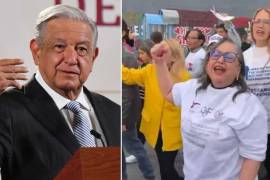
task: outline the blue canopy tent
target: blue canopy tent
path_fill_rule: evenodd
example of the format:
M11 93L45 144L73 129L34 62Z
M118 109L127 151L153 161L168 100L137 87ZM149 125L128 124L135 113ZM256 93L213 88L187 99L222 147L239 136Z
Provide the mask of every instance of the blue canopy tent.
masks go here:
M171 38L175 36L173 29L177 26L179 25L179 19L178 12L174 10L170 10L162 9L159 12L159 14L155 14L145 13L142 17L140 32L140 38L143 39L149 39L152 32L157 31L161 32L163 34L164 38Z
M162 15L158 14L153 14L145 13L142 18L141 24L140 27L141 27L139 32L140 36L140 38L145 39L149 39L152 32L157 31L163 32L164 26L163 19Z

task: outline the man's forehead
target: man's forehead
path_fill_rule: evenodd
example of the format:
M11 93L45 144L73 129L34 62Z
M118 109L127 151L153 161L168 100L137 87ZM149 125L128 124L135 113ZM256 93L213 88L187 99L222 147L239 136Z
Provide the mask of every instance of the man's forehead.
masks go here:
M196 30L192 30L191 29L190 34L194 35L198 35L198 32Z
M87 36L92 37L92 36L91 32L89 32L78 30L70 30L62 29L64 30L51 29L51 30L49 29L45 32L52 34L58 35L65 34L70 34L68 33L72 34L83 35Z
M92 34L89 32L82 31L70 30L57 30L53 29L55 30L48 30L45 34L45 36L48 35L51 37L58 38L62 38L64 39L69 37L69 38L73 37L71 38L76 38L92 40Z
M47 22L47 26L46 30L59 30L57 31L65 30L81 32L91 32L92 34L92 29L91 29L89 24L85 22L71 19L65 18L55 18L57 19L53 19Z
M224 28L220 27L217 27L216 30L221 31L225 31Z
M92 36L91 34L78 31L65 31L67 30L60 31L50 30L45 33L44 36L44 41L48 43L53 43L58 42L76 44L87 44L91 45L93 40Z

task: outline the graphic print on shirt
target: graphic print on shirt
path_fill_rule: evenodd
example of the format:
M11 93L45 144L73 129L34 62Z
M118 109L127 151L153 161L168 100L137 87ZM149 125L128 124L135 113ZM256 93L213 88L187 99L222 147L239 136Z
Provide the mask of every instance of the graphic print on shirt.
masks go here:
M200 105L200 103L193 101L191 106L190 107L191 109L195 107L196 105Z
M245 72L246 78L248 85L249 86L252 93L259 97L264 96L270 96L270 66L262 67L257 67L251 68L247 66L245 68Z
M192 71L192 66L193 64L189 62L187 65L187 69L188 71Z
M199 147L204 148L207 143L207 141L211 139L219 136L220 127L218 124L222 121L224 113L220 110L216 110L212 107L204 106L206 105L201 105L201 103L193 100L189 110L189 115L188 119L183 122L182 130L184 134L188 141Z

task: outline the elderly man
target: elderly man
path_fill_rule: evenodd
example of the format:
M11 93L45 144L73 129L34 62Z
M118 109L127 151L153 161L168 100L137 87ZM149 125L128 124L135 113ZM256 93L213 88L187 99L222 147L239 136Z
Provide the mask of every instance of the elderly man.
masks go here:
M90 92L83 86L91 71L95 60L98 54L98 48L96 47L97 37L97 29L95 24L83 11L69 6L61 5L56 5L48 8L41 12L38 17L36 27L35 38L31 40L30 45L33 58L35 63L38 67L38 71L30 82L20 90L14 89L4 92L0 97L0 162L2 177L4 179L37 179L41 180L46 179L53 179L72 156L79 147L103 147L102 143L89 133L94 129L99 133L105 142L105 146L120 146L120 107L116 104L103 96Z

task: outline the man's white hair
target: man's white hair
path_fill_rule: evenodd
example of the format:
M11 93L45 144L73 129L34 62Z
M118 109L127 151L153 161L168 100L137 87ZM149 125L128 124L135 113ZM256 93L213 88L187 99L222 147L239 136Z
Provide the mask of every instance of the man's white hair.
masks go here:
M66 5L57 5L47 8L39 13L35 27L35 31L34 34L37 41L40 47L42 45L44 32L44 28L50 20L58 18L63 18L63 17L77 21L79 21L87 23L90 27L92 31L93 36L93 40L92 44L93 48L95 48L97 43L98 35L97 27L95 22L90 18L88 17L86 13L81 10L77 8Z

